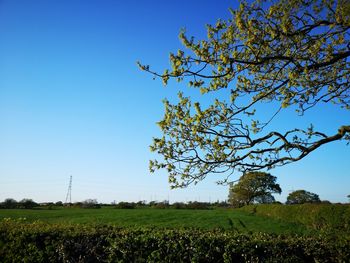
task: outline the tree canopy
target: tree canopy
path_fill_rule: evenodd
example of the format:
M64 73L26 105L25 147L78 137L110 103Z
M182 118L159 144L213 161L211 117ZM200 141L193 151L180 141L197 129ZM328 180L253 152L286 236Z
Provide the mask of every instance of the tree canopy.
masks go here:
M10 209L16 208L18 206L18 202L15 199L11 198L6 198L2 204L1 202L1 205L3 208Z
M230 10L232 17L227 20L218 20L215 25L207 25L207 39L197 40L181 31L180 38L186 49L170 54L171 69L167 69L161 74L151 69L149 65L138 64L142 69L162 79L165 85L171 79L188 82L189 86L200 91L206 100L213 99L210 105L201 105L200 101L193 101L180 92L177 104L164 99L165 114L159 125L163 133L162 138L155 138L150 150L160 153L162 158L150 161L150 172L163 168L168 171L170 184L174 187L185 187L191 183L203 180L208 174L223 173L223 181L234 172L262 171L300 160L324 144L339 140L350 141L350 126L347 119L333 134L327 134L312 127L293 127L286 131L269 129L274 118L287 108L297 109L296 117L303 114L311 108L330 103L345 110L350 110L350 66L349 62L350 50L350 2L346 0L333 1L329 0L280 0L278 1L257 1L250 4L242 2L237 10ZM264 119L259 118L259 106L266 103L276 106L275 111ZM214 97L220 91L225 91L227 95L224 100L222 95Z
M19 207L22 208L27 209L31 209L39 205L31 199L23 198L25 199L22 199L19 203Z
M318 195L314 193L309 192L305 190L297 190L290 193L287 198L286 204L294 204L313 203L317 203L321 202L321 201Z
M271 195L274 193L280 194L282 191L280 187L276 182L276 177L270 174L262 172L251 172L243 175L236 184L231 184L229 191L229 203L237 207L254 203L271 203L275 201L275 198Z

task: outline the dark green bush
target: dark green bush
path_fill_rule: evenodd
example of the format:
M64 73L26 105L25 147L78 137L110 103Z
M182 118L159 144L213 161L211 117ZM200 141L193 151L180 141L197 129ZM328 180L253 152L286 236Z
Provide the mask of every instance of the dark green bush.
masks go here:
M216 230L209 231L190 229L181 230L120 228L112 226L47 224L39 222L27 223L22 220L17 221L6 219L0 223L0 262L7 262L346 262L350 257L350 238L340 238L293 236L287 236L268 234L257 234L245 235L229 231Z
M189 209L211 209L210 206L210 204L205 202L199 202L195 201L193 202L189 202L186 204L186 208Z
M127 202L120 202L114 206L116 207L114 208L121 209L132 209L136 208L137 204L132 202L133 203Z
M159 202L154 205L153 207L156 208L161 209L165 209L170 208L170 205L168 201L162 201L164 202Z

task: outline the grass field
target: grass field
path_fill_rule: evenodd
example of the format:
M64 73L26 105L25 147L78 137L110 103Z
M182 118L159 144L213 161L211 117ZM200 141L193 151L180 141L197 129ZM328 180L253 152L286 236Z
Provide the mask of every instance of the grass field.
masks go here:
M116 209L109 207L105 207L98 209L63 208L48 210L41 209L27 210L22 209L0 210L0 220L4 218L26 218L26 221L31 222L38 220L51 223L104 224L110 224L123 227L142 227L173 228L185 228L214 229L216 228L236 230L240 232L248 232L285 233L307 234L311 231L301 224L289 223L274 219L250 214L246 212L229 209L198 210L164 209Z

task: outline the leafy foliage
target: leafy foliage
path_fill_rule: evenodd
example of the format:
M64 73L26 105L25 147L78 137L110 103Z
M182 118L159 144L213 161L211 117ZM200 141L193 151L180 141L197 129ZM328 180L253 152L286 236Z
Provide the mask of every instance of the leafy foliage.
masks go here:
M29 209L31 209L39 205L31 199L23 199L18 203L20 204L18 204L20 208Z
M11 198L6 198L0 205L1 208L9 209L13 209L18 207L18 203L15 199Z
M82 202L81 207L84 208L101 208L101 206L97 201L96 199L86 199L86 200Z
M38 204L31 199L25 198L18 202L15 199L11 198L6 198L3 203L2 201L0 204L0 208L9 209L31 209L38 206L40 205Z
M160 77L166 85L171 78L181 81L187 80L190 87L201 90L205 103L221 91L209 106L204 106L198 101L193 101L179 92L179 102L174 104L167 100L164 101L165 109L164 118L158 123L164 136L154 139L151 150L160 154L163 159L150 161L150 170L166 169L169 174L169 181L172 187L183 187L204 179L209 174L214 173L225 174L224 181L234 172L260 171L300 160L323 145L338 140L350 140L350 127L347 122L331 135L318 131L311 125L307 128L293 127L286 131L266 130L276 115L290 107L295 108L300 116L310 108L326 103L331 103L346 110L350 108L349 70L350 40L350 2L345 0L332 1L314 0L299 1L291 0L277 0L269 2L261 0L250 4L242 2L237 10L231 10L232 17L226 21L218 20L216 24L207 26L207 39L196 41L194 37L187 37L183 30L180 34L180 38L187 51L180 50L170 54L171 69L166 69L162 75L152 70L149 66L140 64L141 69ZM269 103L276 110L264 119L258 113L260 104Z
M243 175L236 184L231 184L229 191L229 202L234 206L238 207L249 204L254 203L271 203L275 201L274 196L273 198L272 193L276 193L280 194L282 190L276 182L276 177L264 172L251 172Z
M350 257L350 240L346 238L330 239L323 237L284 236L259 233L246 235L228 231L219 231L142 229L124 229L108 226L70 225L50 225L37 222L30 224L7 219L0 222L0 257L2 262L344 262Z
M292 192L288 195L286 203L289 204L294 204L313 203L317 203L321 202L321 201L318 195L314 193L309 192L304 190L297 190Z

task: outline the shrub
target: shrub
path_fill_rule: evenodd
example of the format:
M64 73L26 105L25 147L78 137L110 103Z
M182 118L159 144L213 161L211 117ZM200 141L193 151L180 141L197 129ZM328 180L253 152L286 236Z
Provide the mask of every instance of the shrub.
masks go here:
M92 208L96 209L101 208L101 207L100 203L99 205L96 199L88 199L84 201L83 201L80 206L82 208Z
M136 204L135 203L123 202L119 202L115 207L115 208L120 209L132 209L136 208Z
M70 225L64 224L52 225L38 222L30 223L6 219L0 222L0 256L1 262L347 262L350 257L350 238L330 238L318 236L290 236L258 233L246 235L231 231L213 230L209 231L190 229L177 230L120 228L111 226L93 225Z
M189 202L186 204L186 208L191 209L210 209L210 205L209 203L201 202L193 201L195 202Z
M154 208L163 209L169 208L170 206L168 201L164 201L162 202L156 203L154 207Z
M176 209L182 209L186 208L186 204L182 202L176 202L172 204L172 207Z

